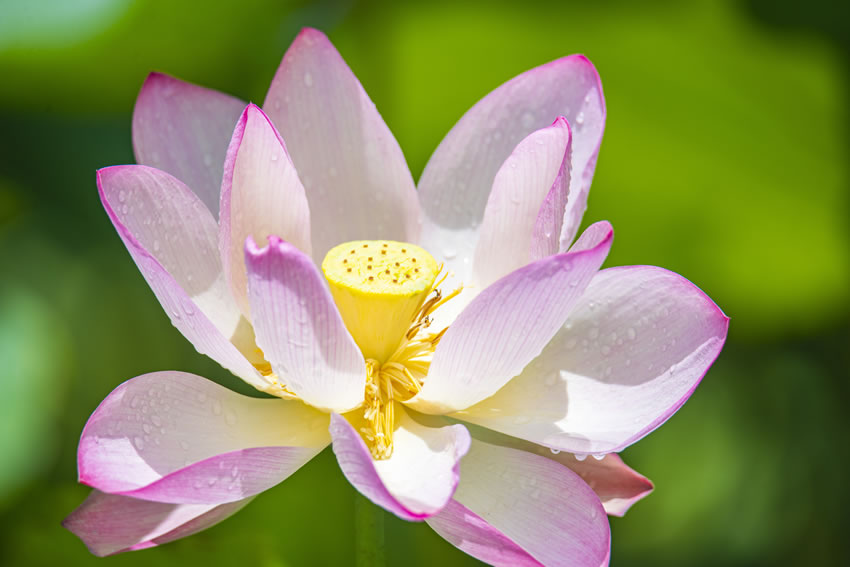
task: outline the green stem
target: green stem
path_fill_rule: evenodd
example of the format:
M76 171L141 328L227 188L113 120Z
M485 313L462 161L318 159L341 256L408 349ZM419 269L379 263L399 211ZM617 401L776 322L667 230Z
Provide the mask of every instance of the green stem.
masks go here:
M358 492L355 496L354 512L355 516L355 566L360 567L378 567L385 564L384 511Z

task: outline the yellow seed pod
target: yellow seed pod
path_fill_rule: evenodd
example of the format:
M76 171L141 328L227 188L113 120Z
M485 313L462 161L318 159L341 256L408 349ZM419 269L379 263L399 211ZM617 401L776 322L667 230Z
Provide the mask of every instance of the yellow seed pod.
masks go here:
M430 291L438 274L439 266L432 256L420 247L406 243L391 241L355 241L338 245L329 251L322 262L322 269L335 302L348 329L366 359L375 359L382 364L392 355Z

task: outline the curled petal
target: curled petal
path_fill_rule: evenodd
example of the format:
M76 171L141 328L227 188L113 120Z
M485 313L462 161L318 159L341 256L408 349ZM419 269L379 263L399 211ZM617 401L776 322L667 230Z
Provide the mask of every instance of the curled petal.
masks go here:
M333 449L343 473L356 489L376 504L405 520L420 520L438 512L451 499L459 480L459 461L468 450L470 438L466 428L461 425L447 425L440 423L435 428L418 422L399 406L396 413L397 428L394 434L394 450L390 459L375 461L360 435L345 418L337 414L332 415L330 429L333 440Z
M467 408L494 394L538 355L562 325L606 257L612 243L613 231L608 223L603 222L599 240L588 249L554 255L528 265L502 278L484 290L465 308L445 334L437 347L423 389L407 403L416 410L428 413L446 413Z
M223 162L234 125L245 106L243 101L220 92L190 84L161 73L150 73L138 96L133 114L132 131L136 160L139 164L152 166L167 172L179 179L192 189L214 217L218 217Z
M463 551L492 565L599 566L608 564L610 552L610 531L605 513L599 500L590 488L571 470L551 460L529 453L473 440L463 467L464 476L455 494L453 503L426 521L436 532Z
M209 528L237 512L250 502L252 498L217 505L201 504L174 504L141 500L127 496L107 494L94 490L84 502L63 521L63 526L81 539L91 553L101 557L127 551L144 549L164 544Z
M231 290L243 313L250 318L250 308L247 296L247 279L244 257L244 243L250 236L254 241L264 243L269 236L275 235L289 242L306 254L310 255L310 213L304 190L282 140L266 115L253 103L245 109L235 129L227 155L221 191L221 206L219 244L223 268Z
M602 454L621 450L661 425L688 399L721 350L728 330L728 319L701 290L677 274L653 266L630 266L603 270L593 280L573 312L539 357L495 395L458 415L460 419L553 448L581 454Z
M263 108L280 130L304 185L312 214L312 237L314 257L319 263L328 250L341 242L364 239L389 239L410 242L419 241L419 207L414 184L400 147L355 76L326 36L318 30L305 28L296 38L286 53L269 89Z
M201 377L178 372L158 372L131 379L118 387L105 399L89 419L83 432L78 452L79 481L103 492L162 502L189 504L217 504L242 500L281 482L325 447L329 441L326 431L328 417L299 402L251 398L237 394Z
M258 344L270 362L274 371L296 395L312 406L335 411L349 411L363 402L366 383L366 371L363 356L344 324L321 274L310 258L293 246L275 237L270 237L268 246L261 249L249 240L245 250L249 294Z

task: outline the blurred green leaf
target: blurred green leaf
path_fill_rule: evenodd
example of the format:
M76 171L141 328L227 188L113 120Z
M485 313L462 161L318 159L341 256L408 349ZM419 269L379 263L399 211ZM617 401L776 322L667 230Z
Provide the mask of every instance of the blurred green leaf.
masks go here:
M66 324L40 299L24 289L5 286L0 286L0 365L0 387L3 393L0 397L0 501L1 508L10 494L24 483L40 475L45 466L50 464L59 405L67 385L67 371L71 366L71 354Z

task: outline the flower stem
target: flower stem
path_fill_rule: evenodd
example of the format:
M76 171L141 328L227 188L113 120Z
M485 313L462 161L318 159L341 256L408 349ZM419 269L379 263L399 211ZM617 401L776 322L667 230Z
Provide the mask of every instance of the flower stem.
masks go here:
M355 496L355 566L360 567L369 567L385 565L384 511L358 492Z

